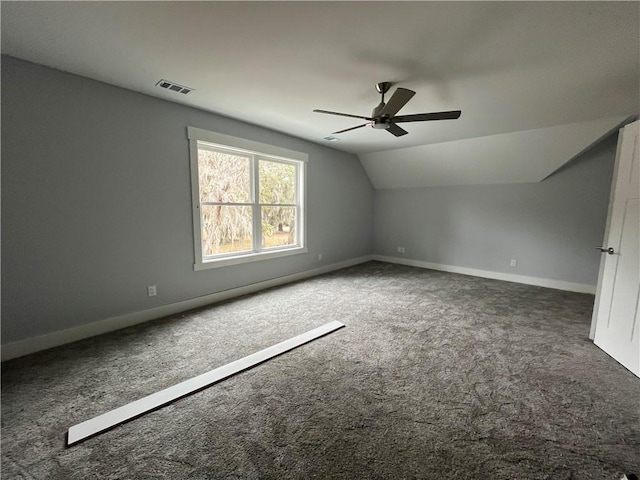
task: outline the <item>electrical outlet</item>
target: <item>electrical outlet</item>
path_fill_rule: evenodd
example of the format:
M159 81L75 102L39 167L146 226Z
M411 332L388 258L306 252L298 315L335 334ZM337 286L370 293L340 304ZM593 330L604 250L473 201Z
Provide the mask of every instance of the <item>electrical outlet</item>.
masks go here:
M156 285L150 285L152 286L148 286L147 291L148 289L148 296L151 297L156 296L157 294L157 289Z
M398 252L401 253L405 253L405 247L402 247L398 246L397 249Z
M511 259L510 263L510 267L517 267L517 260L515 259Z

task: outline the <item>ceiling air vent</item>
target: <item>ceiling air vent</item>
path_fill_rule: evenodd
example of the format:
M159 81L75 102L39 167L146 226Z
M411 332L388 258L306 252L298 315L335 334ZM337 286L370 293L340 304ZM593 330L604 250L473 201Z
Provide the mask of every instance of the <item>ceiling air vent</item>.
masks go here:
M173 91L177 93L185 94L189 94L194 89L190 87L186 87L166 80L162 79L156 83L156 86L165 89Z

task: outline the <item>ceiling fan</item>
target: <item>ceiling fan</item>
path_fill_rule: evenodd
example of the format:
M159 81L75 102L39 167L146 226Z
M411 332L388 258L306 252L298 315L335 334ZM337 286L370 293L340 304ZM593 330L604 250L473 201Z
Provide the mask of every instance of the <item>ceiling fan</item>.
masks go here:
M376 85L376 89L381 95L381 101L379 105L375 107L370 117L349 114L317 109L313 110L314 112L362 119L367 120L367 123L335 132L332 134L338 134L361 128L370 124L375 129L385 129L392 134L397 137L407 134L408 132L396 124L408 122L440 120L457 119L461 114L461 110L396 116L396 113L414 96L416 92L405 88L398 87L386 104L384 100L384 96L389 90L392 85L392 82L381 82Z

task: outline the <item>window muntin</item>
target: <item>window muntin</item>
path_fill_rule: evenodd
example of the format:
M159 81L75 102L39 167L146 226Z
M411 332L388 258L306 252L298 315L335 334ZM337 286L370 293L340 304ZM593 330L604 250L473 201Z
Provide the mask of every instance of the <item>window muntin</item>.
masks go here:
M190 126L189 133L192 151L192 176L194 188L194 236L196 251L195 269L206 268L306 252L304 241L304 162L300 160L261 153L195 139Z

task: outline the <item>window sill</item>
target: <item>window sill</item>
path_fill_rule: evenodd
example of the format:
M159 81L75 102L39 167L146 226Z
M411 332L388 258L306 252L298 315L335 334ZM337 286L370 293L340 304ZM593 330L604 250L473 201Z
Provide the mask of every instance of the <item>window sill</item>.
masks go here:
M194 270L197 271L223 267L273 259L306 253L308 251L306 247L298 247L284 250L270 251L240 255L231 257L227 257L209 260L199 263L194 264Z

